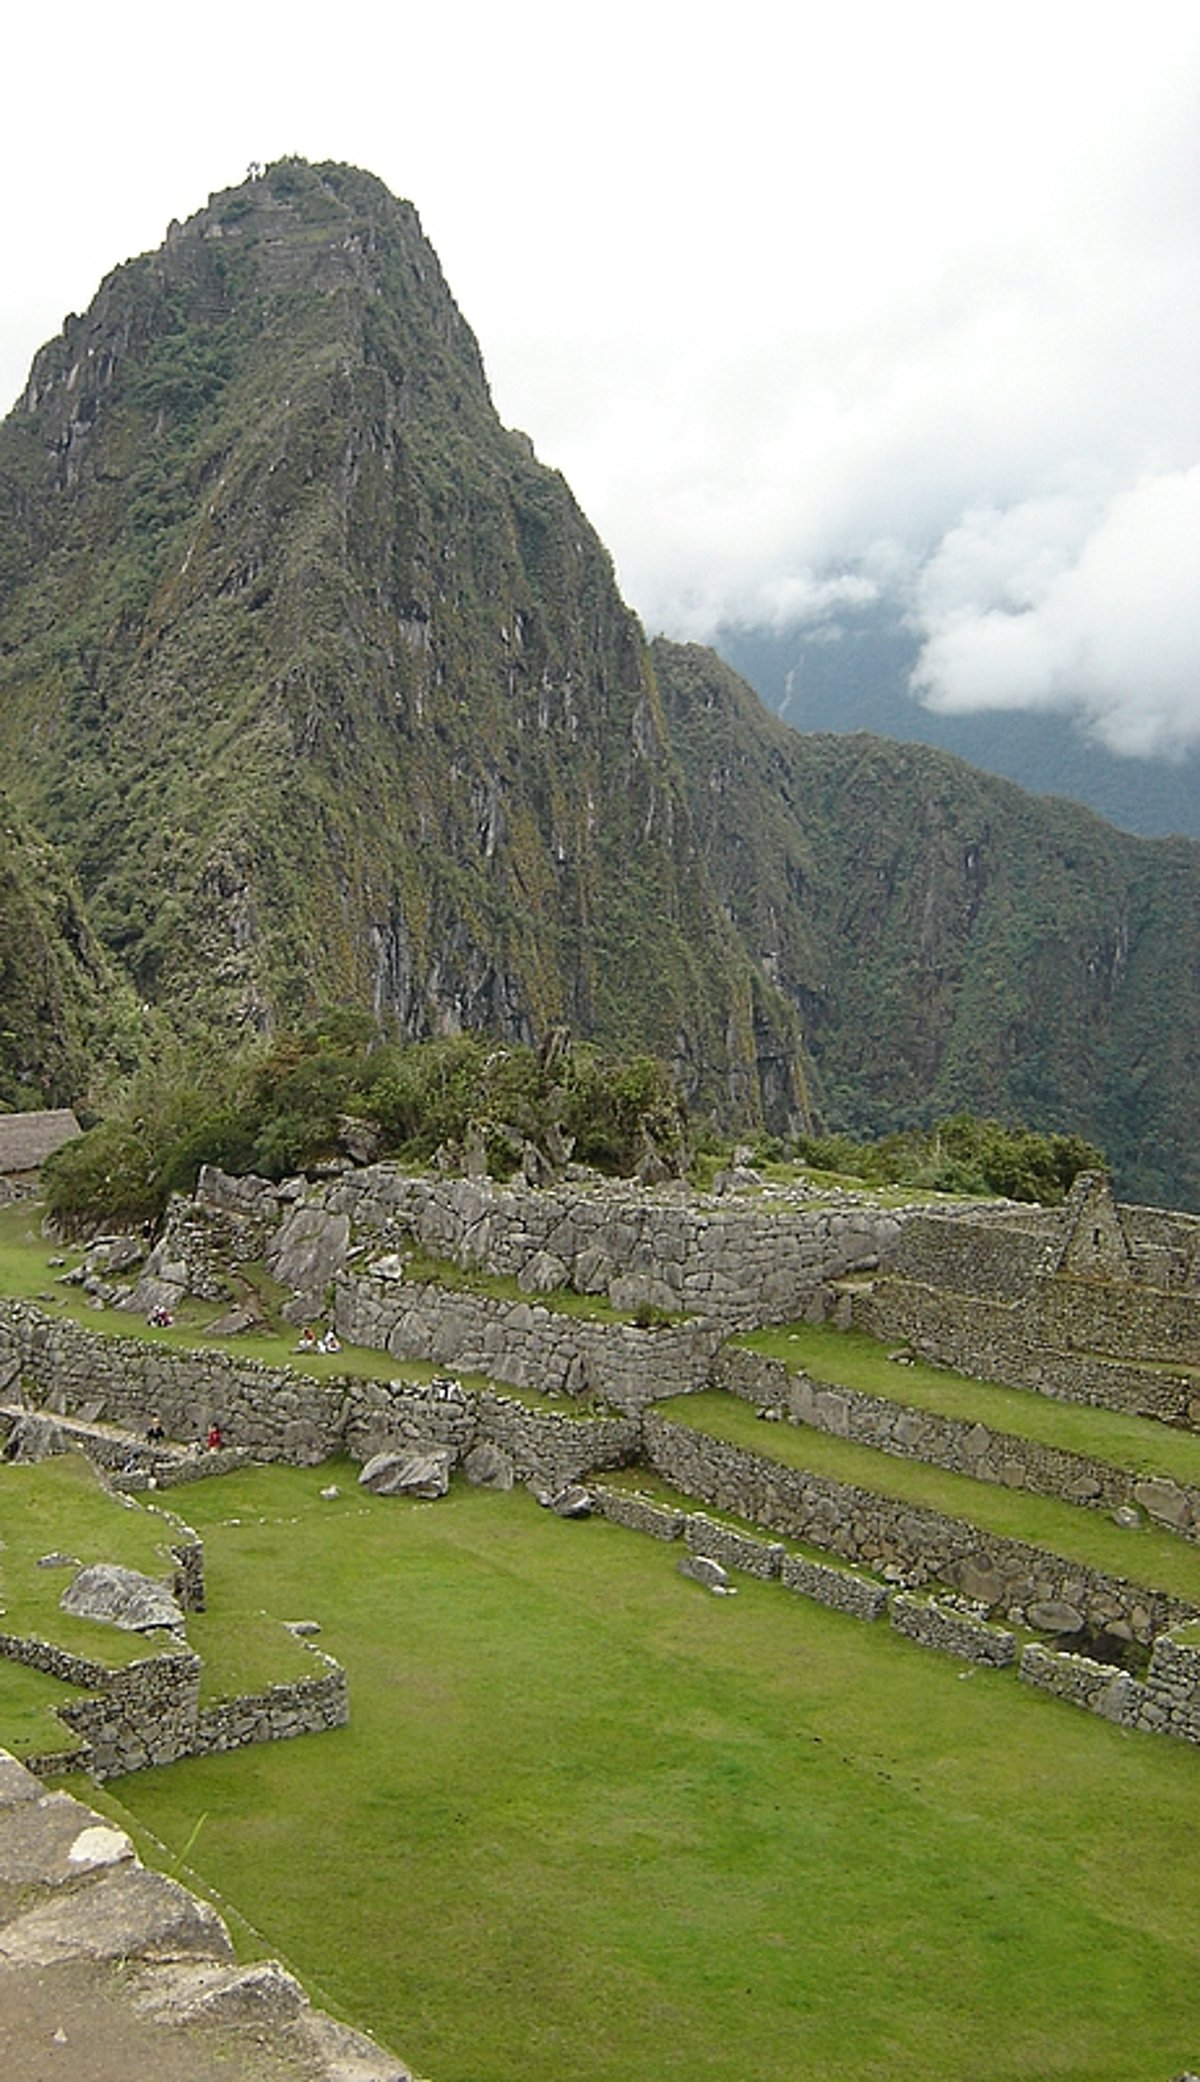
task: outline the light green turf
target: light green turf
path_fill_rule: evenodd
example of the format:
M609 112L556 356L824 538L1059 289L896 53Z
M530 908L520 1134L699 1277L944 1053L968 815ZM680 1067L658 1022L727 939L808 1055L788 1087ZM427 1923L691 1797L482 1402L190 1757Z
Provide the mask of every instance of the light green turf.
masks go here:
M1200 1435L1164 1427L1153 1420L1106 1409L1052 1399L1033 1392L986 1382L917 1360L899 1366L888 1354L898 1348L858 1332L796 1323L737 1336L731 1343L780 1360L793 1371L805 1371L818 1381L854 1388L899 1404L973 1422L1105 1462L1138 1474L1169 1474L1179 1481L1200 1484Z
M1145 1523L1136 1529L1119 1526L1107 1514L991 1484L898 1457L802 1426L760 1420L750 1404L721 1391L707 1391L657 1404L659 1414L781 1463L969 1522L986 1531L1043 1546L1079 1562L1200 1603L1200 1547Z
M268 1469L201 1484L190 1501L207 1540L214 1598L241 1612L257 1600L323 1621L322 1641L349 1670L353 1720L346 1731L137 1775L108 1787L103 1803L230 1902L323 2000L377 2033L438 2082L913 2082L1120 2082L1179 2073L1200 2045L1200 1861L1194 1831L1200 1756L1186 1745L1129 1734L1020 1686L1013 1674L975 1670L746 1578L737 1597L717 1601L677 1574L678 1550L602 1522L563 1523L528 1498L458 1489L439 1505L317 1494L330 1472Z

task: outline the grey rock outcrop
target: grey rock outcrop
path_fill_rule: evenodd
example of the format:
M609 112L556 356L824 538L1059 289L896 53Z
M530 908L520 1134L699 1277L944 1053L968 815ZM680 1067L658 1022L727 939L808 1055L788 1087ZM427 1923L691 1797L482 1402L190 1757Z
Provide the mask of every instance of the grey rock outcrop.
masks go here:
M364 1466L359 1477L359 1484L372 1493L383 1496L406 1495L432 1500L445 1495L448 1491L453 1458L449 1449L437 1447L421 1452L383 1452L373 1455Z
M4 1459L15 1464L35 1464L68 1451L66 1436L52 1418L36 1412L26 1412L16 1418L9 1432L4 1449Z
M60 1598L60 1608L70 1616L109 1623L127 1632L165 1628L173 1631L184 1626L184 1613L179 1603L164 1585L138 1572L109 1563L96 1563L83 1568Z

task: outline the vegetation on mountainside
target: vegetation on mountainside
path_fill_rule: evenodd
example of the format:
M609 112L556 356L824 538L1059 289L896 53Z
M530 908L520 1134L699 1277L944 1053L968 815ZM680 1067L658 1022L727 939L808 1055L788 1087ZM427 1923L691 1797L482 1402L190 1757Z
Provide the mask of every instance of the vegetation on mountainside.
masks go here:
M331 1001L369 1006L404 1040L463 1027L528 1042L563 1021L615 1054L670 1056L690 1096L761 1119L757 1059L771 1058L779 1122L797 1113L795 1022L727 925L699 863L637 623L618 597L609 559L562 481L495 417L479 355L411 208L355 169L289 160L212 202L155 253L114 271L91 307L37 357L27 398L0 430L0 780L74 862L96 931L125 964L142 999L165 1007L186 1034L291 1028Z
M778 723L711 651L656 641L653 662L705 862L731 919L747 943L768 954L773 978L799 1012L812 1071L814 1108L829 1131L863 1141L969 1112L1086 1137L1106 1150L1121 1197L1200 1207L1200 844L1134 838L1070 803L1035 799L932 748L855 736L803 736Z
M79 1103L105 1064L129 1072L143 1047L147 1023L130 989L118 981L112 964L88 923L79 889L63 858L49 845L33 836L0 796L0 1110L24 1110Z
M790 1149L797 1159L829 1172L848 1175L875 1184L902 1184L950 1194L995 1196L1050 1206L1061 1204L1079 1173L1107 1170L1104 1152L1078 1135L1044 1133L960 1114L929 1129L893 1133L869 1143L856 1142L848 1134L798 1137Z
M336 1010L304 1029L279 1036L231 1063L214 1050L171 1049L132 1079L107 1116L45 1166L46 1208L59 1233L79 1237L103 1227L136 1228L157 1223L172 1192L191 1192L203 1162L279 1180L335 1156L356 1121L373 1130L378 1154L423 1164L444 1148L461 1164L471 1142L495 1175L506 1177L518 1167L527 1141L612 1174L631 1175L648 1159L664 1174L680 1175L686 1162L687 1116L666 1067L648 1056L616 1061L586 1043L541 1053L465 1035L414 1045L380 1042L367 1016Z

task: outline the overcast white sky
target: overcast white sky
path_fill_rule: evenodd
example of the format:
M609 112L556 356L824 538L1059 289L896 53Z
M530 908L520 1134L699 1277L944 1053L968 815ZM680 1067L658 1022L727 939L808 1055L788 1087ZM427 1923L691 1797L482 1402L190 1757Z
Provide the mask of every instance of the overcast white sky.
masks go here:
M1195 0L1003 0L742 1L736 8L624 0L586 11L557 0L315 5L308 0L211 0L203 9L62 0L6 21L0 167L0 401L18 395L34 350L90 299L102 275L261 161L291 152L358 162L415 204L483 351L498 407L568 479L614 555L625 593L652 630L706 637L719 620L778 620L884 590L905 601L923 636L922 697L942 708L1062 708L1117 750L1166 756L1200 744L1200 12Z

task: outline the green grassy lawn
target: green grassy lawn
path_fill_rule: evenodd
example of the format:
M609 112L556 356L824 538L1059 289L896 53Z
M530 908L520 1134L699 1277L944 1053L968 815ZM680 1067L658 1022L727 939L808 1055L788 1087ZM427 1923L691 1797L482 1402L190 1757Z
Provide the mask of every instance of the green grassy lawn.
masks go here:
M1200 1546L1146 1523L1136 1529L1118 1526L1108 1514L988 1483L901 1458L802 1426L763 1422L748 1403L723 1391L707 1391L656 1404L659 1414L784 1464L967 1521L987 1531L1039 1545L1078 1562L1200 1603Z
M1138 1474L1162 1474L1200 1485L1200 1435L1167 1428L1152 1420L1092 1406L1053 1400L1033 1392L985 1382L918 1360L898 1366L888 1355L894 1348L863 1333L795 1323L736 1336L731 1343L782 1361L790 1370L806 1372L820 1382L854 1388L893 1402L972 1422L1106 1462Z
M181 1533L175 1521L133 1499L118 1499L102 1487L89 1461L73 1452L33 1466L0 1465L0 1630L52 1642L63 1649L114 1669L177 1646L161 1634L144 1635L64 1614L58 1600L76 1572L72 1567L39 1568L40 1556L65 1552L81 1564L113 1562L167 1582L175 1569L169 1549ZM187 1615L187 1643L204 1658L200 1693L206 1701L315 1673L314 1659L280 1621L294 1614L268 1614L260 1601L239 1614L237 1626L213 1612ZM55 1704L74 1694L54 1679L4 1660L0 1663L0 1740L21 1753L70 1746L70 1733L49 1716Z
M598 1520L567 1525L518 1492L506 1498L458 1487L438 1505L375 1499L347 1486L335 1504L318 1498L329 1472L271 1468L198 1484L188 1504L206 1539L214 1607L235 1616L258 1604L323 1621L322 1642L349 1670L353 1720L340 1732L138 1774L104 1790L101 1804L247 1919L246 1943L282 1953L318 1998L377 2033L438 2082L902 2082L1121 2082L1174 2075L1200 2053L1200 1858L1193 1826L1200 1758L1190 1746L1127 1733L1022 1687L1012 1674L975 1670L746 1578L737 1597L718 1601L677 1575L678 1551Z

